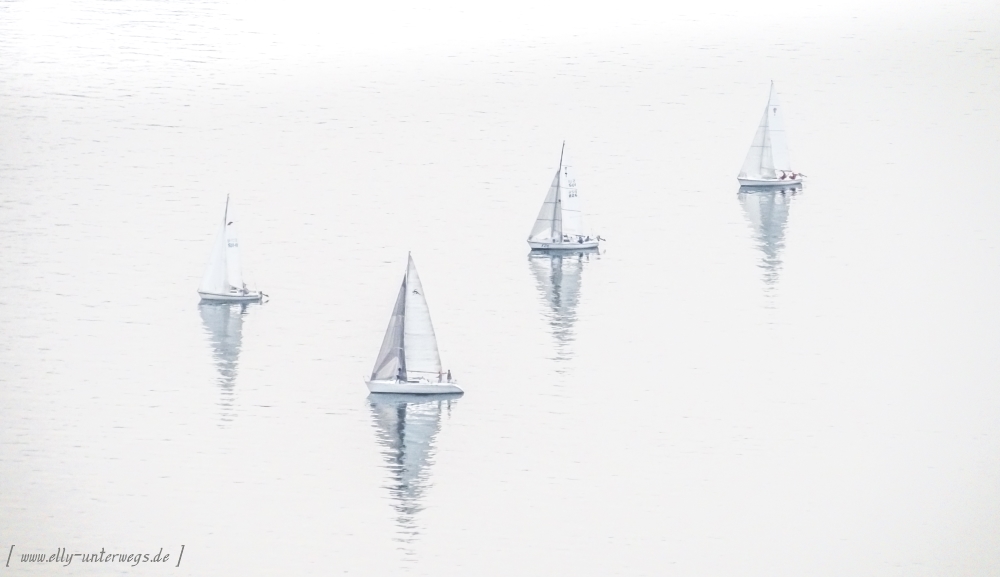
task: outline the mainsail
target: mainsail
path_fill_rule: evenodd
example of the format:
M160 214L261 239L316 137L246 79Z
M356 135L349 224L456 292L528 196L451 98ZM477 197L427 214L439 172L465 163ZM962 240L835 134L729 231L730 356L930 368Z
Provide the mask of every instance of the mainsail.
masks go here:
M562 234L568 235L573 238L579 235L585 236L590 235L584 224L584 219L581 199L578 193L575 178L571 172L571 167L564 155L561 165L561 176L559 180L560 198L560 206L562 214Z
M235 221L229 220L226 226L226 241L227 245L226 258L226 270L227 284L232 287L240 290L243 286L242 270L237 232Z
M407 269L372 374L372 380L390 380L395 378L402 372L402 376L422 376L429 379L441 375L442 369L435 335L422 285L411 255L408 259Z
M792 170L789 155L783 118L782 109L779 102L778 96L772 80L768 105L769 119L768 123L769 129L769 136L771 143L772 164L775 170L790 172Z
M404 355L407 375L430 377L440 376L442 369L436 338L423 288L411 255L408 260L406 276L406 291L404 333Z
M199 291L204 292L220 294L227 291L226 282L226 254L227 250L226 229L226 220L228 216L228 197L227 199L226 210L223 217L222 225L217 234L211 255L200 286Z
M227 196L226 206L221 226L216 238L210 258L199 289L200 293L227 294L231 288L242 289L243 283L238 238L234 221L231 212L229 197Z
M740 172L740 177L758 179L777 179L776 171L782 171L791 172L791 168L781 108L773 81L772 81L768 102L751 146Z

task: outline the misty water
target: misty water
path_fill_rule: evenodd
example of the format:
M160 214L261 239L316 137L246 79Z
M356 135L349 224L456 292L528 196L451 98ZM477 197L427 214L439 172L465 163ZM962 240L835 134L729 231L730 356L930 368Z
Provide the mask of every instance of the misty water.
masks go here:
M446 2L319 9L303 3L68 1L0 3L0 552L15 554L4 574L354 575L991 575L1000 570L1000 191L1000 8L990 2L731 6L716 1L676 10L628 2L612 7L517 3L478 8ZM462 382L464 397L369 397L366 386L410 251L419 267L445 366ZM606 240L598 254L530 255L525 240L556 168L564 139L590 223ZM781 95L792 162L807 178L801 192L741 193L736 179L773 81ZM262 305L199 304L197 290L228 194L234 200L246 273L272 300ZM25 564L19 552L178 552L186 548L179 568Z

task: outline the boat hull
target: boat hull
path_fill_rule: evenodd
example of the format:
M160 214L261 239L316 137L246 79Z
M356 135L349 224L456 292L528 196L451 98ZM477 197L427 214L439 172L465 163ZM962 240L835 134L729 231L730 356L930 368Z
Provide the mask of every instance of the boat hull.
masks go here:
M770 179L763 179L737 178L741 186L757 188L775 188L801 186L802 182L802 178Z
M232 294L218 294L198 291L202 301L225 302L245 303L250 302L258 302L262 300L263 296L261 292L252 292L246 295Z
M598 248L599 242L595 240L583 242L570 242L558 243L533 241L529 240L528 243L532 250L559 251L573 251L593 249Z
M426 381L419 381L415 382L390 380L366 380L366 385L371 393L401 394L430 395L464 393L463 390L453 383L437 383Z

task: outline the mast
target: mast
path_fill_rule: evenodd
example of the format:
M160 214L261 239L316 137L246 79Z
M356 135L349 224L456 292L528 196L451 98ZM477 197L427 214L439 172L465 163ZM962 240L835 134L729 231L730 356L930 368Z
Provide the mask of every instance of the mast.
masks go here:
M408 284L409 262L412 258L410 252L408 252L408 259L406 271L404 272L403 289L404 298L402 303L401 326L399 330L400 338L399 351L400 359L399 363L403 373L404 377L408 377L406 366L405 341L406 306L406 300L405 296L408 291Z
M228 235L228 208L230 201L230 196L228 193L224 211L224 216L222 229L222 233L224 240L223 265L224 285L224 290L228 290L231 285L232 287L229 270L229 253L228 244L229 240Z

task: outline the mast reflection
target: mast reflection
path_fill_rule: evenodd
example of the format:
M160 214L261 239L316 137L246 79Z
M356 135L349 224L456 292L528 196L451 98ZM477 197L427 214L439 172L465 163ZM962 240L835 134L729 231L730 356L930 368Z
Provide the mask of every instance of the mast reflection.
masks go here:
M591 251L542 253L532 252L529 256L529 265L535 277L538 288L549 308L546 317L556 341L556 353L555 360L569 360L572 356L571 345L574 339L573 329L577 318L576 311L579 300L582 278L582 270L591 257L599 254L596 249Z
M416 396L412 395L378 394L372 393L368 398L371 409L376 435L390 478L387 486L396 515L399 542L408 545L418 537L419 531L416 516L423 509L422 500L425 492L430 486L429 468L433 463L435 437L440 429L441 417L443 410L450 414L451 406L463 395L457 394Z
M756 238L757 244L762 253L760 266L763 270L763 278L766 292L774 291L782 265L781 252L784 247L784 236L791 202L801 189L796 187L780 189L757 189L741 187L737 195Z
M226 422L232 421L235 417L234 402L234 388L237 375L238 360L241 347L243 318L247 312L247 304L214 303L204 302L199 305L199 311L212 348L215 364L219 374L217 381L221 390L221 399L219 403L221 410L221 421Z

